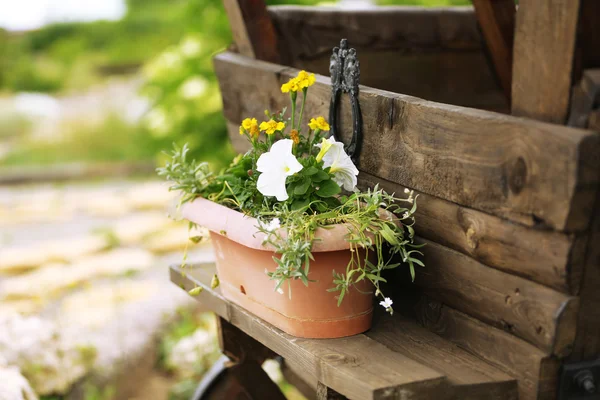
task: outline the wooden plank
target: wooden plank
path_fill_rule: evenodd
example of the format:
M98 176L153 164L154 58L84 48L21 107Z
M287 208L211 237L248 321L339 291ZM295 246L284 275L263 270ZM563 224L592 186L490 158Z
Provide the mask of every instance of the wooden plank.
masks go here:
M473 0L473 3L478 21L493 61L496 73L500 81L506 97L510 105L512 85L512 58L516 9L514 0Z
M209 265L186 270L184 275L178 267L171 267L171 280L186 290L199 286L204 288L196 298L206 304L223 303L213 309L219 315L256 340L308 372L325 385L350 398L367 398L380 399L403 395L418 398L436 398L445 399L448 388L447 381L443 375L397 352L391 352L386 347L363 335L358 335L346 338L321 340L295 338L284 333L223 298L218 288L214 290L210 288L210 280L214 271L214 265Z
M518 392L520 400L548 400L556 398L556 379L558 371L558 363L536 347L506 332L492 327L440 303L424 296L414 309L422 325L462 348L490 363L518 380Z
M263 0L223 0L224 7L227 14L232 32L233 38L239 52L245 56L262 60L273 62L281 62L282 58L279 53L277 32L276 32Z
M422 240L426 245L424 260L426 267L417 271L415 283L423 289L426 294L439 301L526 340L549 354L564 356L570 351L575 337L575 328L578 306L578 298L566 295L530 281L488 267L462 254L430 241Z
M329 57L334 46L338 46L341 38L347 38L350 45L360 50L368 49L377 50L398 50L421 53L441 50L470 51L482 49L482 39L477 26L477 21L472 7L438 7L396 6L378 7L369 9L351 10L338 7L270 6L268 11L278 31L290 48L292 60L319 58L324 55Z
M600 100L600 69L588 69L583 72L581 80L578 84L574 86L568 122L567 125L576 127L587 128L589 123L589 119L594 107Z
M386 313L381 312L375 315L375 320L372 328L366 335L392 349L408 355L413 359L445 374L456 393L453 397L455 400L468 399L504 400L517 399L516 380L473 355L464 351L454 344L429 331L397 313L391 317Z
M587 247L582 251L585 261L583 275L583 282L581 292L581 304L577 324L577 334L572 354L569 358L572 361L578 361L594 359L600 356L600 194L596 202L595 213L590 230L586 236L587 242Z
M580 281L572 276L572 271L581 269L577 260L571 259L571 251L574 245L574 236L552 231L535 229L521 225L426 194L419 193L415 229L420 236L465 254L484 264L512 274L522 276L565 293L577 293ZM362 189L372 188L378 185L389 193L402 194L406 187L362 172L358 174L359 182L358 187Z
M513 63L512 108L513 115L529 117L544 121L561 124L565 123L568 111L571 86L571 78L574 56L574 50L580 0L521 0L517 11Z
M349 42L360 53L361 73L361 83L367 86L415 96L430 100L509 113L510 109L485 56L473 9L468 7L435 8L413 7L379 7L368 10L350 10L328 7L269 6L269 12L283 42L287 44L292 54L287 65L325 75L329 75L329 60L332 48L339 45L340 38L348 38Z
M586 229L600 178L600 161L596 156L600 148L600 137L597 133L500 115L494 113L435 103L362 86L360 94L364 136L359 170L446 200L530 226L551 227L559 230L576 231ZM296 73L293 69L249 59L227 51L215 57L215 69L220 82L226 119L235 127L247 115L261 116L267 104L273 111L288 105L280 92L280 85ZM318 76L307 102L305 115L328 115L330 83L327 78ZM350 108L341 107L342 121L350 120Z

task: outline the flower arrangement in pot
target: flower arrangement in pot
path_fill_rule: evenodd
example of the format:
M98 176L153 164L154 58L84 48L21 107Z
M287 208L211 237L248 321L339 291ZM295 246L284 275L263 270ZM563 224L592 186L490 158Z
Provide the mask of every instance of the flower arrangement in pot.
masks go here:
M393 313L392 301L381 292L382 271L403 266L408 267L414 280L415 265L424 266L416 254L421 254L413 240L414 213L417 207L414 192L406 190L403 197L396 197L376 187L364 192L356 188L359 171L345 151L342 143L329 136L330 126L323 117L312 118L306 123L303 112L309 87L315 83L315 75L302 71L281 87L282 92L290 94L292 114L265 112L266 120L260 123L253 117L242 121L239 131L252 144L249 151L236 157L229 167L218 173L213 173L207 164L186 160L187 146L174 149L171 162L157 171L173 184L170 189L182 191L181 213L184 218L209 230L215 252L218 278L212 279L215 285L219 282L224 296L288 333L300 337L327 338L353 335L370 329L374 295L388 312ZM296 104L299 92L302 96L299 111Z

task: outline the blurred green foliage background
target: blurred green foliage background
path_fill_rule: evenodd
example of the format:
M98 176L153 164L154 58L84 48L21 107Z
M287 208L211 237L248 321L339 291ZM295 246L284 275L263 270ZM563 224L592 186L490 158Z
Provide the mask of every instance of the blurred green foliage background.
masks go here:
M107 115L104 121L94 124L76 123L64 128L65 132L60 138L49 142L40 141L25 134L30 125L19 116L0 117L0 141L7 138L12 140L11 150L0 158L0 165L44 164L77 161L150 160L160 163L160 151L171 147L172 142L189 143L194 156L221 165L233 154L227 141L218 88L212 69L211 57L230 43L231 36L227 20L220 0L127 0L127 13L121 20L80 23L62 23L49 25L34 31L19 33L0 31L0 98L19 92L41 92L61 97L87 90L117 76L121 79L133 79L141 74L143 80L140 95L147 99L151 106L138 123L130 124L117 115ZM468 5L470 0L377 0L377 4L436 6ZM316 4L317 0L268 0L267 4Z

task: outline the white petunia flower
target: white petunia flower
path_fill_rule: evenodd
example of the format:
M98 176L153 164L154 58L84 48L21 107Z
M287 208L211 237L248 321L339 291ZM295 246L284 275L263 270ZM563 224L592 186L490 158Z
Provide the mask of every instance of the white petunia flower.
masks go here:
M287 177L299 172L303 167L292 153L293 140L288 139L284 139L278 141L272 145L270 151L262 154L257 161L257 169L261 174L258 179L257 184L257 189L265 196L275 196L278 201L284 201L288 199L288 196L285 185Z
M386 297L383 301L380 302L380 305L384 307L386 309L390 308L392 306L393 302L390 298Z
M324 163L324 168L330 167L330 171L333 175L333 180L341 187L342 187L348 191L352 191L356 188L357 182L357 176L359 172L349 156L345 153L343 143L337 141L332 137L325 140L321 143L316 145L321 149L324 145L329 148L326 153L321 157Z

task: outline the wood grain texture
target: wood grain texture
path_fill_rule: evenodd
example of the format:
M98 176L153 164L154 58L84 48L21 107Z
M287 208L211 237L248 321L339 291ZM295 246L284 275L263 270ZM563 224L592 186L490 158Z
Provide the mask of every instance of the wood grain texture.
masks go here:
M504 331L497 329L467 315L440 303L430 298L424 296L414 309L421 324L440 336L488 362L518 380L518 394L520 400L548 400L556 398L556 381L558 370L558 363L538 348Z
M573 351L570 357L571 361L591 360L600 356L600 195L596 203L595 213L590 230L586 236L587 246L584 253L585 261L583 273L583 282L581 292L581 304L577 324L577 334Z
M430 100L509 113L510 109L485 56L472 7L431 8L417 7L379 7L368 10L344 10L339 8L323 7L273 6L268 9L282 41L290 48L291 56L288 65L328 76L329 58L333 47L339 45L340 38L348 38L349 44L359 52L361 67L361 83L367 86L415 96Z
M484 264L512 274L522 276L565 293L576 293L579 287L579 280L571 272L580 269L581 260L570 258L574 244L574 236L553 231L535 229L518 224L426 194L419 193L415 229L420 236L465 254ZM373 188L376 184L389 193L402 194L406 187L362 172L358 174L359 182L358 187L362 189Z
M568 111L576 34L580 0L521 0L517 11L513 59L512 114L560 124L565 123Z
M372 328L366 335L391 349L408 355L413 359L423 364L442 372L450 382L455 393L452 398L456 400L467 399L506 400L517 399L516 380L450 342L422 327L407 318L397 314L390 316L386 313L381 312L375 315L375 320Z
M490 54L493 61L496 73L500 81L506 97L510 104L512 85L512 58L516 9L514 0L473 0L476 15Z
M446 200L523 224L569 231L583 230L587 226L599 179L600 170L597 155L600 145L600 137L597 133L521 119L494 113L435 103L361 86L360 101L363 117L364 139L359 164L360 170ZM261 116L265 107L275 111L287 105L287 98L280 93L280 85L297 72L293 69L249 59L227 51L215 57L215 66L223 97L224 113L232 128L247 116ZM330 84L327 78L319 76L308 97L305 116L328 115ZM341 115L342 126L347 128L351 110L342 104Z
M358 335L346 338L321 340L295 338L284 333L223 298L218 288L214 290L210 288L210 281L214 271L214 264L186 270L185 276L178 267L171 267L171 280L186 290L199 286L205 288L196 298L206 304L222 303L221 306L213 308L221 317L273 351L293 362L325 385L350 398L358 398L387 399L396 396L413 396L417 398L436 398L445 399L449 384L442 374L411 359L401 353L391 352L383 345L363 335Z
M462 254L430 241L422 240L426 244L424 260L426 267L417 271L415 283L422 288L427 295L441 302L515 335L535 345L547 353L562 356L569 353L575 337L575 327L578 305L578 298L566 295L522 278L492 269Z
M223 0L224 7L228 17L234 41L239 52L245 56L262 60L273 62L281 62L277 33L276 32L263 0Z
M600 100L600 69L588 69L583 71L581 80L573 87L573 91L569 116L567 124L574 127L588 128L589 119L594 107Z

